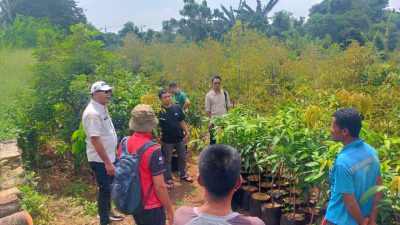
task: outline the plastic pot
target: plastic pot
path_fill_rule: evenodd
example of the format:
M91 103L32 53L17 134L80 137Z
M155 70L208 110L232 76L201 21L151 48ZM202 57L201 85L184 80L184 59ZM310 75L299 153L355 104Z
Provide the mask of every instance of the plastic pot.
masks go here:
M282 205L278 203L274 202L276 203L271 203L263 204L261 210L261 220L267 225L280 225L281 215L282 209Z
M284 190L272 189L268 191L268 192L273 199L274 197L274 201L280 203L284 202L283 201L283 196L284 196L288 193Z
M250 184L251 185L257 185L259 181L260 178L259 175L250 175L246 177L246 178Z
M254 186L249 185L247 186L243 186L240 188L239 203L240 208L246 211L248 211L250 206L250 197L253 192L257 191L257 188Z
M287 189L290 194L293 194L295 192L296 195L300 195L302 192L302 190L300 189L295 189L292 187L291 187Z
M306 207L301 209L301 212L303 212L307 221L307 223L310 223L313 211L314 208L314 212L313 223L314 223L320 218L324 215L325 215L325 211L319 208L310 207Z
M263 204L270 200L270 196L268 194L260 192L254 192L256 193L252 193L250 197L250 205L249 209L250 213L251 216L260 217L261 215L261 208Z
M287 213L281 216L281 219L280 224L283 225L304 225L306 224L306 220L304 215L290 212L291 213Z
M280 188L285 188L289 186L289 182L287 181L277 181L275 184L278 186L282 187Z
M294 203L294 198L292 197L287 197L283 198L283 201L288 204L292 205ZM295 204L298 205L298 206L303 204L305 202L301 199L297 198L295 200L296 200Z
M272 185L272 187L276 187L276 185L274 184L269 183L271 182L262 182L258 185L260 185L262 191L266 192L270 190Z

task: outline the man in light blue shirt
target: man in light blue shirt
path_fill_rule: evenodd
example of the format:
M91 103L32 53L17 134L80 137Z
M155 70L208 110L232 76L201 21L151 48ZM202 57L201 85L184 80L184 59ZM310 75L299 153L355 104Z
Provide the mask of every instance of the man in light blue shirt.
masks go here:
M358 224L365 225L371 225L376 224L376 218L379 210L377 206L378 202L382 197L382 193L378 193L368 199L364 204L360 205L359 201L364 193L373 186L382 184L378 155L375 149L366 143L359 136L362 125L359 112L353 108L344 108L337 111L333 116L331 127L332 136L334 141L341 142L345 145L338 155L334 166L330 172L329 179L330 177L331 196L328 205L326 216L327 224L348 225Z

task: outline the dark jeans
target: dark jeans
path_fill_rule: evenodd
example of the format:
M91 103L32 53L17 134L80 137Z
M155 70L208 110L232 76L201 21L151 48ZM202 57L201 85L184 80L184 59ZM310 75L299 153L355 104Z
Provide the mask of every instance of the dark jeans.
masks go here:
M185 145L183 141L182 141L178 143L164 143L163 145L163 149L164 157L166 161L166 171L165 176L166 180L168 180L172 179L172 171L171 166L173 149L176 149L178 156L178 169L181 177L186 175L186 170L185 172L186 164L186 150Z
M141 213L136 215L133 215L135 222L138 225L165 225L166 223L166 215L163 207L153 209L145 210Z
M114 177L112 176L107 175L107 174L104 163L96 162L89 162L91 168L94 174L97 185L99 189L98 196L98 211L100 219L100 223L101 225L105 225L111 223L109 216L111 208L111 184L113 180Z
M214 126L212 123L210 130L209 129L210 137L210 145L216 144L216 140L214 139L215 133L215 132L213 128L214 128Z

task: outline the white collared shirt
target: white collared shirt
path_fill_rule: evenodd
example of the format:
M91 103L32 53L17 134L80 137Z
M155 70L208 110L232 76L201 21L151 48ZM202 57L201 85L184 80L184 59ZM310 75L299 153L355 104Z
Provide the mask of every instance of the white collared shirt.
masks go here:
M97 162L103 162L97 153L91 141L90 137L100 137L100 140L108 156L111 163L115 161L116 157L117 137L115 129L110 116L108 112L107 107L93 100L92 99L84 111L82 117L82 122L86 135L87 150L86 150L88 161Z

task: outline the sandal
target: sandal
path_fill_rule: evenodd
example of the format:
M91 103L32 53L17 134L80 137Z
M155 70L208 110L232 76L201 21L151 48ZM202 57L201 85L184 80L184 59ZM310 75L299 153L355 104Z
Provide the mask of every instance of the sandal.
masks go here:
M193 182L193 178L191 176L185 175L181 177L180 176L180 180L186 181L187 182L191 182L189 183Z
M173 180L171 179L172 180L168 180L166 183L167 189L172 189L173 187Z

